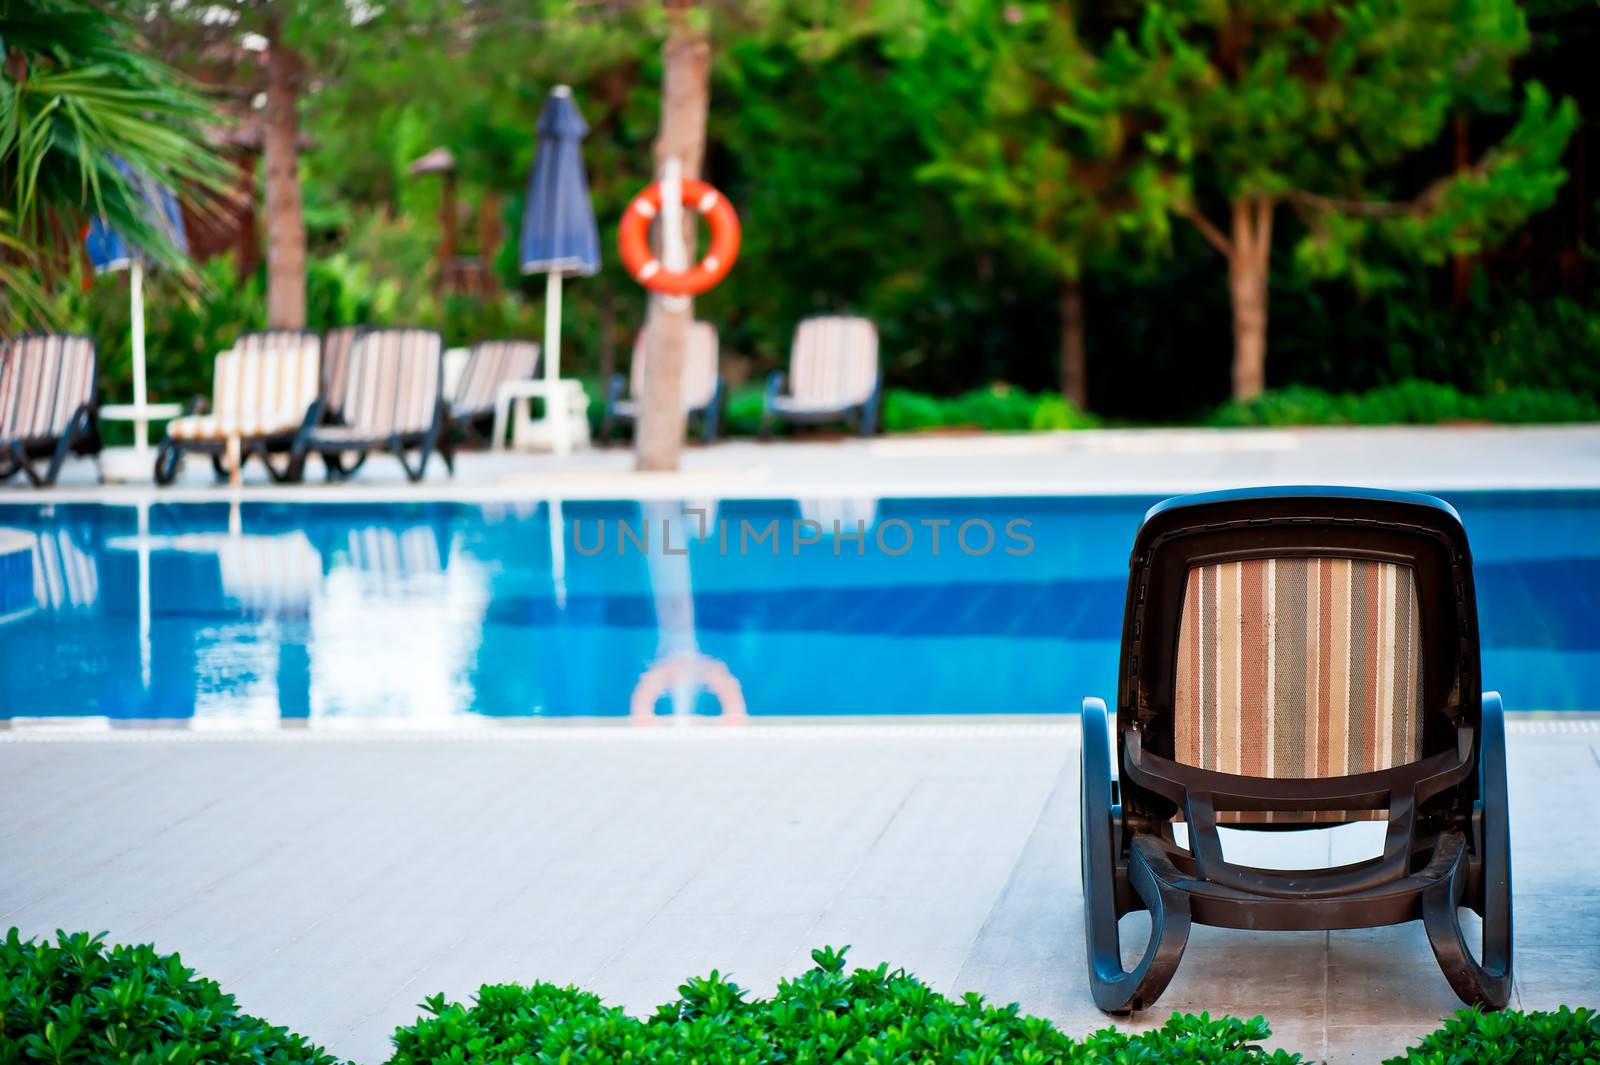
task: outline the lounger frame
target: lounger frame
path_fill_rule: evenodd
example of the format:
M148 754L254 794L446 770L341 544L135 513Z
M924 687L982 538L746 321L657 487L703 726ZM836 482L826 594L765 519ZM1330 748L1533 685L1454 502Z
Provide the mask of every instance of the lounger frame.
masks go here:
M466 362L449 398L449 415L451 431L462 440L475 445L489 445L499 385L508 381L537 378L542 368L543 352L540 342L518 337L494 337L476 341L470 346ZM496 379L486 402L475 406L467 406L458 396L478 372L479 360L486 358L484 352L488 347L502 345L530 345L535 351L532 369L525 377L505 377Z
M696 331L701 331L710 338L711 360L715 365L712 391L704 404L685 407L686 420L692 431L696 418L702 443L709 444L715 441L720 431L725 393L725 382L720 370L720 344L714 327L705 322L692 321L685 353L684 375L690 372L689 360L696 350ZM635 345L632 357L636 362L630 369L630 375L615 373L610 379L605 412L599 425L598 442L602 448L609 445L618 425L636 425L643 397L636 389L629 398L630 376L643 365L636 360L648 359L646 344L647 325ZM625 398L631 399L631 404L625 402Z
M614 374L609 385L606 410L599 427L598 442L603 447L609 445L618 425L634 425L638 417L630 411L618 408L625 398L627 380L624 374ZM714 443L719 435L724 394L724 380L719 374L709 401L702 406L686 408L685 415L692 432L696 418L702 444ZM636 396L634 402L641 402Z
M319 438L318 423L308 420L295 436L292 445L291 477L302 478L305 462L309 454L316 453L322 458L328 480L344 479L358 471L372 452L387 452L395 456L409 481L415 483L423 480L430 454L436 450L453 476L455 451L450 431L449 404L443 389L443 344L440 336L435 403L430 423L419 431L402 431L364 437ZM429 332L439 337L438 331L399 327L366 329L356 339L355 345L388 332ZM415 465L406 458L409 451L418 452Z
M0 484L21 472L33 487L47 487L54 484L69 454L89 455L99 453L101 446L95 414L99 404L98 379L98 352L91 338L83 334L53 334L27 333L18 337L14 343L51 336L89 343L91 359L91 380L89 398L75 409L61 435L24 438L0 442ZM0 343L0 354L9 345ZM43 471L37 464L44 460Z
M1125 612L1117 712L1093 697L1083 701L1081 861L1090 983L1095 1003L1112 1014L1144 1009L1158 998L1176 971L1192 924L1259 930L1322 930L1382 926L1420 920L1447 981L1464 1002L1497 1010L1507 1005L1512 985L1511 871L1503 712L1498 694L1480 693L1478 619L1467 538L1454 509L1430 496L1348 489L1291 488L1214 493L1173 499L1149 512L1134 545ZM1261 778L1215 772L1174 762L1174 696L1178 631L1189 566L1294 555L1369 559L1412 566L1419 598L1423 662L1422 759L1377 772L1322 778ZM1345 867L1295 871L1250 868L1225 861L1217 826L1218 810L1387 810L1383 854ZM1117 919L1138 909L1149 911L1151 932L1142 959L1129 971L1122 966ZM1462 932L1458 908L1464 905L1483 917L1482 946L1475 957ZM1229 826L1240 830L1293 831L1305 824L1252 822ZM1175 842L1172 820L1181 810L1190 836L1187 847Z
M772 439L774 425L780 421L793 424L823 424L845 420L860 436L872 436L877 430L882 387L882 373L877 373L870 393L861 403L832 408L825 408L801 411L774 409L773 401L782 395L787 375L782 371L773 371L768 379L759 434L763 441Z
M872 384L869 392L857 402L833 406L797 409L778 405L776 401L782 397L789 376L783 371L773 371L768 377L759 432L760 440L770 441L776 422L813 425L844 421L862 436L870 436L877 432L882 389L882 370L875 365ZM875 325L869 320L856 315L820 314L804 319L797 328L791 348L798 346L802 331L810 323L832 320L845 320L865 323L872 331L875 352L881 355ZM797 353L791 349L791 369Z
M318 424L323 416L324 400L320 395L308 408L299 427L268 434L241 435L239 461L241 470L251 457L257 458L275 483L286 483L301 480L302 474L291 455L295 440L306 427ZM226 462L229 443L226 438L181 438L169 435L158 445L153 477L158 485L169 485L175 480L184 455L190 452L209 456L217 479L225 479L231 475ZM267 329L244 334L239 337L291 336L322 343L322 338L316 331L303 329ZM195 395L186 406L184 416L208 413L211 400L207 395ZM273 463L273 456L288 456L281 468Z

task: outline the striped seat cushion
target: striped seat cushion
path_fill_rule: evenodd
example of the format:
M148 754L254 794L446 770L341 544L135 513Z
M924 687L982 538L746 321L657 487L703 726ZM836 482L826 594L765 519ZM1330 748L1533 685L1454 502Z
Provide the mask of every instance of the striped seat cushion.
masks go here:
M1174 704L1174 749L1177 762L1217 772L1257 777L1300 778L1345 776L1390 768L1420 759L1423 679L1418 602L1413 571L1406 565L1329 557L1300 557L1221 563L1189 569L1179 633ZM1385 817L1382 811L1259 812L1219 811L1222 821L1336 821Z
M342 417L353 438L385 439L394 435L406 436L421 434L432 425L440 393L442 345L440 334L431 330L398 328L364 331L353 345L341 408Z
M719 340L715 327L708 323L695 321L689 324L688 338L682 370L681 396L685 410L700 410L712 403L719 376ZM618 404L618 413L634 413L644 393L644 378L649 354L649 326L638 334L633 350L629 384L631 401Z
M540 345L536 342L521 340L495 340L474 343L456 386L451 411L457 417L468 418L493 412L498 387L508 381L528 379L536 375L540 360Z
M878 369L878 336L872 321L861 317L827 316L808 319L800 324L793 344L787 396L778 398L774 407L795 412L838 410L860 405L868 399L876 384Z
M297 430L320 389L320 341L316 334L287 330L250 334L240 337L232 349L217 356L214 366L213 396L210 414L184 416L169 423L167 432L178 440L219 440L234 436L249 438L279 435Z
M95 384L95 348L87 337L56 335L23 336L0 349L0 442L39 442L57 439L65 433L75 412L92 400Z

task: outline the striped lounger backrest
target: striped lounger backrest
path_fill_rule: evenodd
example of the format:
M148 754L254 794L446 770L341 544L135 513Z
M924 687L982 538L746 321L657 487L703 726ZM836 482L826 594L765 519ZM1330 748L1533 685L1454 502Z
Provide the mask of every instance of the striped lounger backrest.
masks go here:
M432 425L440 392L442 347L440 334L429 329L393 328L364 331L352 349L342 408L344 424L374 438L423 433Z
M58 438L66 431L75 412L94 398L96 362L93 342L86 337L63 335L22 336L0 349L0 442L48 440Z
M707 322L690 322L682 376L682 398L685 409L698 410L711 404L719 374L719 342L716 328ZM635 402L642 401L644 390L644 378L649 348L649 325L639 333L634 346L630 371L630 395Z
M350 353L356 340L366 329L362 326L345 326L327 330L322 337L322 393L325 414L336 416L341 413L340 406L343 400L348 373Z
M65 607L84 608L92 606L98 601L98 570L94 557L76 544L66 529L38 533L34 544L32 558L35 599L42 608L57 610Z
M789 377L790 394L799 405L821 409L846 408L864 403L873 391L878 371L878 336L873 322L863 317L825 316L802 320L794 340Z
M320 339L315 332L296 330L268 330L244 334L237 338L231 350L217 356L214 373L211 427L218 436L253 436L280 433L297 428L320 391Z
M477 342L472 347L460 379L456 384L452 407L457 416L468 417L491 412L494 408L496 393L500 385L509 381L526 379L535 376L540 363L540 345L534 341L506 339Z
M1175 691L1174 750L1177 762L1222 773L1270 778L1308 778L1355 775L1407 764L1421 758L1423 691L1420 618L1413 570L1408 565L1335 557L1284 557L1196 566L1188 574L1179 634ZM1219 811L1219 821L1338 821L1384 817L1383 811L1257 812Z

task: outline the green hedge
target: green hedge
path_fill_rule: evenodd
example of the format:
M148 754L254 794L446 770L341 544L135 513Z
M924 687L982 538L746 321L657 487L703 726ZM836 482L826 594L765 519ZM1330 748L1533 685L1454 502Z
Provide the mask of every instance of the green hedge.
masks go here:
M1049 392L1032 393L1002 384L996 384L952 397L942 397L906 389L887 389L882 400L882 428L888 432L899 433L938 430L1040 431L1088 428L1099 424L1093 416L1076 410L1061 394ZM764 387L749 386L731 392L724 411L725 435L748 436L758 433L764 402Z
M1023 1015L1016 1006L993 1007L973 993L953 1001L909 974L883 966L846 972L844 951L813 951L816 967L795 979L782 982L774 998L759 1001L717 973L682 985L679 998L660 1007L650 1019L636 1019L587 992L545 984L484 986L473 1005L449 1003L440 995L426 1001L428 1016L396 1032L392 1065L552 1063L563 1065L608 1065L613 1062L676 1063L876 1062L975 1065L986 1063L1204 1063L1293 1065L1303 1057L1259 1046L1271 1034L1265 1021L1175 1015L1161 1029L1132 1035L1108 1028L1076 1041L1044 1019Z
M57 933L57 942L23 940L14 926L0 945L0 1065L28 1062L73 1063L123 1062L154 1065L248 1065L279 1062L283 1065L332 1065L338 1060L298 1035L241 1012L234 999L211 980L198 977L175 955L159 955L151 945L106 947L102 935Z
M1464 1010L1402 1055L1385 1060L1384 1065L1597 1065L1600 1061L1600 1014L1593 1009L1560 1007L1557 1011L1524 1013L1512 1011L1490 1014Z
M1581 393L1511 387L1485 396L1468 395L1449 386L1426 381L1410 380L1360 393L1331 393L1299 385L1269 391L1246 403L1229 402L1216 409L1206 421L1214 427L1427 424L1480 421L1523 424L1600 421L1600 403Z
M756 999L717 972L684 983L677 998L640 1020L575 987L485 985L470 1004L452 1003L439 994L423 1002L424 1016L394 1033L392 1065L610 1065L760 1065L841 1063L915 1065L1295 1065L1303 1056L1261 1047L1271 1033L1265 1020L1175 1014L1159 1029L1134 1034L1108 1028L1074 1039L1046 1020L985 1003L979 994L948 998L901 969L846 969L844 950L813 951L814 968L782 984L771 999ZM56 942L23 940L14 927L0 944L0 1064L122 1062L132 1065L337 1065L337 1060L305 1038L240 1012L231 994L150 946L106 947L101 936L58 932ZM1552 1012L1484 1014L1466 1010L1386 1065L1546 1065L1600 1062L1600 1018L1593 1009L1563 1009Z
M1032 393L999 383L949 398L938 397L902 389L889 389L885 395L884 426L889 432L908 432L938 429L976 429L988 431L1039 431L1087 428L1098 424L1093 417L1078 411L1060 394L1048 392Z

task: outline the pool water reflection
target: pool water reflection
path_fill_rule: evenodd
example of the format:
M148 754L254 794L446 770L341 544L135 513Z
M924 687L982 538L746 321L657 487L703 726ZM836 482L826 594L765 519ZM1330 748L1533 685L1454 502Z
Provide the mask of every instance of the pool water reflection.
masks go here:
M611 717L1049 713L1072 710L1085 693L1113 696L1127 548L1150 498L738 501L716 503L342 504L212 504L0 506L0 719L96 717L120 721L159 719L211 726L375 719L442 724L487 717ZM1514 709L1600 710L1600 493L1470 493L1451 496L1469 526L1478 574L1486 679Z

